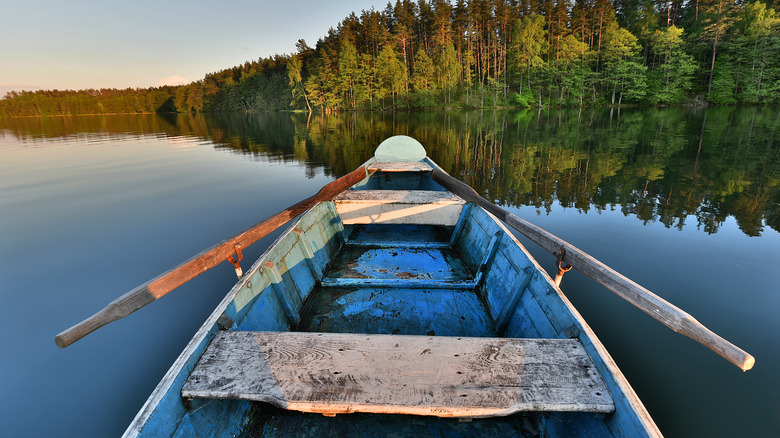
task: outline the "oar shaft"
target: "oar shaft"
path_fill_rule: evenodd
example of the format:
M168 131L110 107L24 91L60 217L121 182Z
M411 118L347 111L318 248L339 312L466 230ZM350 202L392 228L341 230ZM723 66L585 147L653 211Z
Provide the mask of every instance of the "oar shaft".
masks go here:
M695 340L714 351L744 371L749 370L755 362L754 357L711 331L690 315L614 270L608 266L571 244L482 198L473 188L451 176L436 166L433 173L434 180L463 199L477 204L520 232L549 252L555 254L564 251L563 261L604 286L619 296L676 332Z
M298 203L233 237L204 251L165 273L119 297L96 314L57 335L54 340L59 347L64 348L95 330L109 323L124 317L157 299L206 271L216 266L235 254L237 245L244 249L285 224L319 202L329 200L364 179L368 175L365 166L360 168L324 186L317 194Z

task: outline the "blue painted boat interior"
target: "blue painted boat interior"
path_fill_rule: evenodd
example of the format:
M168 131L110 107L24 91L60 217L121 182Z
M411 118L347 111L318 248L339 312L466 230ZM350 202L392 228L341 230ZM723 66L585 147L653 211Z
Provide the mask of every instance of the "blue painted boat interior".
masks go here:
M580 334L585 330L551 283L512 235L488 213L474 205L465 206L456 225L423 224L374 224L342 225L333 202L322 202L303 215L247 273L231 292L233 298L185 365L163 401L144 426L144 431L153 435L196 436L228 435L269 436L385 436L389 433L420 436L644 436L644 427L634 418L617 385L588 338ZM254 331L261 330L444 336L580 338L608 386L618 409L607 416L584 413L529 413L461 422L457 419L368 414L350 414L333 417L284 410L260 403L232 400L183 400L180 395L181 385L214 334L220 329ZM388 190L398 189L443 190L426 173L384 174L377 172L357 189Z

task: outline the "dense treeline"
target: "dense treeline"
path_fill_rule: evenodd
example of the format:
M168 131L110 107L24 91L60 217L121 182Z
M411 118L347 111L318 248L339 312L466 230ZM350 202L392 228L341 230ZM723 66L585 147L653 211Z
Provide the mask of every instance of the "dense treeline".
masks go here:
M169 112L177 111L173 98L175 87L162 87L145 89L120 89L57 90L10 92L0 102L0 116L56 116L82 114L115 114Z
M360 16L352 14L311 49L299 41L299 50L288 65L289 76L300 107L304 104L325 109L408 108L447 106L485 107L506 106L571 106L631 103L674 104L697 100L718 103L748 102L753 103L780 102L780 16L765 3L730 0L653 1L649 0L492 0L454 1L397 0L383 11L363 11Z
M0 103L1 114L22 115L167 111L199 111L214 112L298 109L329 110L465 107L617 105L626 103L675 104L691 102L730 103L780 103L780 15L772 8L773 2L730 0L416 0L396 0L381 11L371 10L348 16L312 47L300 39L296 55L278 55L207 75L204 79L184 86L144 90L89 90L85 92L42 92L13 94Z
M210 112L286 110L290 108L291 92L288 81L286 68L288 57L275 56L206 75L204 79L187 85L142 89L127 89L123 90L109 89L72 91L57 90L10 92L0 102L0 116L23 117L57 115L157 113L172 112Z

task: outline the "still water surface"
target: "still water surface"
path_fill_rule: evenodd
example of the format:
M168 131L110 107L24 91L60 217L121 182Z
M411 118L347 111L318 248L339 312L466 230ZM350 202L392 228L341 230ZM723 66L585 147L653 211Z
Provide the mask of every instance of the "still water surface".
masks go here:
M562 287L604 343L667 436L775 436L780 427L780 341L780 289L775 278L780 259L780 116L775 108L671 109L536 111L311 116L283 114L206 117L176 116L127 116L0 120L0 319L5 323L0 338L0 427L3 436L119 436L197 328L236 280L230 264L218 267L122 321L110 325L62 351L54 345L53 335L86 317L120 295L195 254L316 192L321 186L362 164L385 137L403 133L420 139L436 162L488 198L576 245L683 309L758 358L755 369L744 374L705 348L665 328L574 270L565 276ZM526 245L543 265L554 270L554 258L531 243ZM244 252L249 259L258 257L275 236L270 236Z

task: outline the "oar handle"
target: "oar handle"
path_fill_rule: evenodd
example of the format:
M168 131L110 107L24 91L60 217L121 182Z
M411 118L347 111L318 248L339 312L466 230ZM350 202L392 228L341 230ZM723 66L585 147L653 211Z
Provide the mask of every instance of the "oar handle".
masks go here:
M690 315L614 270L608 266L571 244L484 199L471 187L448 174L439 167L434 165L433 178L436 182L467 201L477 204L514 228L552 254L558 254L564 249L563 261L604 286L608 289L676 332L695 340L714 351L744 371L751 369L755 362L754 357L711 331Z
M364 165L354 171L324 186L317 194L298 203L233 237L204 251L165 273L123 295L110 303L106 307L87 319L62 332L55 337L55 342L59 347L64 348L104 325L122 318L161 297L176 288L233 256L237 248L245 248L288 222L319 202L329 200L366 178L369 173Z
M62 332L55 337L55 342L60 348L64 348L99 328L104 326L109 323L122 318L150 303L156 299L148 290L149 282L123 295L110 303L94 315Z

